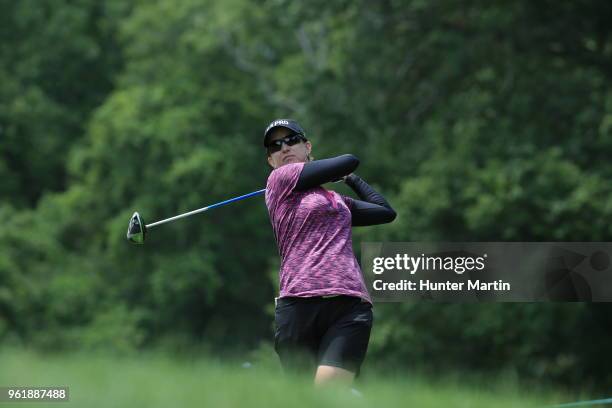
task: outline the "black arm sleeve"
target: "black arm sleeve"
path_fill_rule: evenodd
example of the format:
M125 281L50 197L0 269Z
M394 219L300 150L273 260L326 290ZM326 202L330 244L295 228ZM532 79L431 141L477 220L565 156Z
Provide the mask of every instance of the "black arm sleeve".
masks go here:
M363 180L355 174L350 174L345 181L355 192L361 200L354 200L354 204L351 209L353 226L362 226L382 224L392 222L396 217L396 213L383 196L377 192Z
M334 158L324 159L314 161L305 163L294 190L301 191L318 186L325 183L338 180L354 171L359 164L358 158L350 154L346 154Z

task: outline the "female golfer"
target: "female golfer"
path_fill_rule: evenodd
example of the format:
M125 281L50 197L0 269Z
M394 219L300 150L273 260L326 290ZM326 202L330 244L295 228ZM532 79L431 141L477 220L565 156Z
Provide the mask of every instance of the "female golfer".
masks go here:
M286 372L305 369L314 374L316 385L335 379L350 384L358 372L366 353L373 320L371 300L352 249L351 226L371 225L391 222L397 216L386 200L353 172L360 163L355 156L348 154L333 158L313 161L310 156L312 145L306 138L304 130L295 120L279 119L272 122L265 130L264 145L267 149L268 161L273 170L268 178L265 199L281 258L280 275L280 292L275 311L275 349ZM360 201L320 187L325 183L342 179L355 191Z

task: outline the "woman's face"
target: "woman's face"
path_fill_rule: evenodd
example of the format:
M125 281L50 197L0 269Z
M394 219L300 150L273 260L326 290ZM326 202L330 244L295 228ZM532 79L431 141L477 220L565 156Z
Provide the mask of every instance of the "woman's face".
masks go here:
M275 169L289 163L307 162L312 147L310 141L303 142L303 141L291 146L287 145L286 143L282 143L282 147L279 151L268 154L268 163ZM294 133L292 130L283 127L279 127L272 130L272 132L269 137L270 142L283 138Z

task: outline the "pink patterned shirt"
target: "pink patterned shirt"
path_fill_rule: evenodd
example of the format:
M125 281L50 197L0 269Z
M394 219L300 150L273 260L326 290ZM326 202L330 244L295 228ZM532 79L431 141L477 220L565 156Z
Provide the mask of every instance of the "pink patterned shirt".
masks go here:
M301 297L336 295L346 295L358 297L371 303L370 297L366 288L361 271L352 249L350 208L353 203L352 198L327 190L320 186L303 191L293 191L305 163L292 163L280 167L271 172L267 182L265 199L281 258L280 274L280 297L294 296Z

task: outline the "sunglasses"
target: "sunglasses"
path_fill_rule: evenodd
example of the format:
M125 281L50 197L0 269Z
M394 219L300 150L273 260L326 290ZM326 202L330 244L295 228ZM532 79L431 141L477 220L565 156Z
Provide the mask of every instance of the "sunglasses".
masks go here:
M307 140L302 134L298 133L294 133L285 137L271 142L266 145L267 150L271 154L280 151L283 143L287 144L288 146L292 146Z

